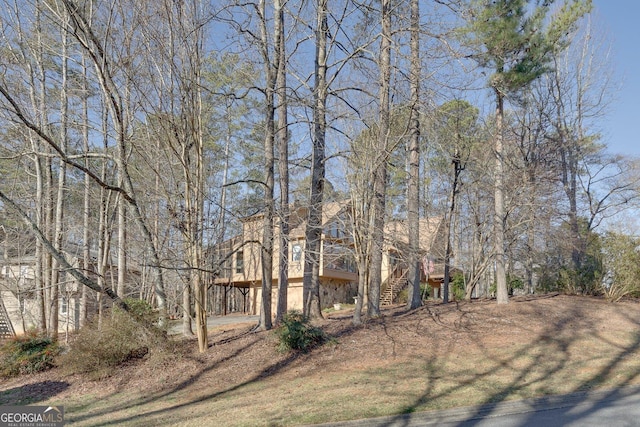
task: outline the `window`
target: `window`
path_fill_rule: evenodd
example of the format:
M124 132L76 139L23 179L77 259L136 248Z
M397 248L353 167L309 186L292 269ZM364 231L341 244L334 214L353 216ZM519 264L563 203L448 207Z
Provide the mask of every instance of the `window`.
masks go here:
M296 262L300 262L301 261L301 257L302 249L300 244L293 244L292 247L292 261Z
M20 294L18 295L19 305L20 311L23 315L27 313L26 305L25 303L25 299L24 295Z
M323 247L324 267L327 269L356 273L356 267L355 260L351 251L349 248L341 244L326 242L325 240Z
M395 252L389 252L388 256L389 258L389 264L391 268L393 268L400 264L400 260L398 254Z
M61 298L60 313L63 314L67 314L68 312L68 301L67 297L63 297Z
M243 273L244 269L244 260L243 253L244 252L240 251L236 253L236 265L235 272L239 274L239 273Z

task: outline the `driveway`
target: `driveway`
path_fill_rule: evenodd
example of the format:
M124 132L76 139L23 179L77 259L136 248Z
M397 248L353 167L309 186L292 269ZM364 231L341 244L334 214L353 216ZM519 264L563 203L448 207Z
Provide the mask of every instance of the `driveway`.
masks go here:
M252 323L257 324L259 321L259 316L255 315L233 314L223 316L212 316L207 319L207 324L208 328L213 328L224 325L247 323ZM170 321L168 332L169 335L178 335L182 333L182 319ZM195 328L195 321L193 325Z

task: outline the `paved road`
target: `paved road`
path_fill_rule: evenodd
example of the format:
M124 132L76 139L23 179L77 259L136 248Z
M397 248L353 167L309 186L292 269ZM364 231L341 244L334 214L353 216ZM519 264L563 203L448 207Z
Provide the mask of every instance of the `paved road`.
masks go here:
M225 316L212 316L207 319L207 327L215 327L223 325L235 324L242 323L253 323L257 324L259 321L259 316L241 315L232 314ZM181 320L177 321L172 321L168 330L170 335L177 335L182 333L182 325ZM194 325L195 328L195 322Z
M322 427L408 427L435 426L482 427L543 427L578 426L582 427L621 426L640 426L640 386L632 386L619 389L585 392L561 396L555 396L456 409L402 415L395 417L386 417L339 423L321 424Z

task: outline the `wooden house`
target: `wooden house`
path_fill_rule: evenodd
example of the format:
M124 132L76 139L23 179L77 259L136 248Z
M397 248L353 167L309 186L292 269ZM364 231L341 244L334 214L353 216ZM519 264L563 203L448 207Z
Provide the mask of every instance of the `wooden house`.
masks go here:
M322 308L329 307L336 303L353 303L357 294L358 273L353 251L353 241L347 203L332 202L324 205L323 210L320 258L320 293ZM261 300L262 270L260 258L263 224L263 214L257 214L243 220L241 234L212 249L209 254L214 269L220 272L210 281L214 285L240 290L245 298L243 311L259 315ZM382 272L382 304L392 304L407 284L407 261L408 233L405 221L391 221L386 225ZM293 205L291 210L288 249L288 287L287 300L289 309L301 310L303 305L303 291L302 287L305 255L305 233L308 211L306 207ZM420 219L420 256L426 269L422 272L422 280L429 283L433 289L439 289L444 275L443 257L445 248L444 221L440 218ZM272 306L276 307L277 299L279 241L276 237L274 241ZM276 223L274 236L278 235L280 225Z
M357 274L352 248L353 242L349 231L350 224L346 210L348 206L338 203L328 203L323 206L323 211L320 262L320 280L321 300L324 307L340 302L352 302L357 293ZM255 314L259 313L261 301L262 269L260 258L260 251L262 239L263 215L257 214L244 219L242 223L242 234L233 238L214 248L210 251L212 265L219 266L219 273L212 281L214 285L240 288L246 297L245 311ZM303 305L302 288L305 254L305 231L308 208L297 205L292 205L289 223L290 228L288 246L288 289L287 298L289 309L301 310ZM274 241L273 276L273 307L277 303L278 259L280 244L277 237ZM276 222L275 237L279 234L279 226Z

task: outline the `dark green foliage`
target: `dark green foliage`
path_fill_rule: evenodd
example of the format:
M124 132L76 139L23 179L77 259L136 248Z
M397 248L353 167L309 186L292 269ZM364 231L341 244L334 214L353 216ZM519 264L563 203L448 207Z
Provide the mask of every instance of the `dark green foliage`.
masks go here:
M529 0L498 0L489 2L483 1L471 1L473 21L462 32L470 44L476 46L477 52L474 57L482 67L491 69L493 73L490 79L490 86L498 93L503 95L521 89L549 70L551 52L563 49L568 42L567 37L575 27L578 20L592 9L591 0L575 0L566 3L554 13L550 12L553 1L537 2Z
M524 289L525 285L524 281L521 277L512 275L507 273L507 283L508 291L509 295L513 295L515 289ZM497 286L495 282L490 286L489 291L490 295L495 295L497 290ZM538 286L540 290L542 288L541 283L547 279L542 278ZM556 289L549 289L545 287L543 293L548 292L552 290L558 290Z
M119 309L115 309L105 315L100 325L96 318L83 328L71 343L69 351L60 358L60 365L70 373L81 373L88 374L93 379L105 378L112 374L113 369L133 359L140 359L150 352L161 348L165 341L164 334L149 323L145 323ZM138 308L142 311L138 314L145 316L146 310L141 304L139 308L134 303L134 313Z
M460 273L455 273L451 279L450 286L452 296L455 301L461 301L465 298L466 292L466 286L464 276Z
M510 295L511 293L512 295L514 290L520 290L524 289L525 285L524 281L521 277L509 274L507 274L507 282Z
M583 218L578 219L579 228L577 238L572 238L572 232L568 224L564 224L557 229L558 238L552 242L547 253L547 257L540 270L540 278L537 288L538 292L562 292L570 294L579 294L596 295L601 292L601 283L604 273L602 239L598 234L588 228L588 222Z
M426 300L430 298L433 294L433 289L429 284L425 282L421 282L420 285L420 294L423 300Z
M315 327L309 323L308 318L304 317L301 312L294 311L290 311L282 318L282 323L275 331L279 340L278 349L283 352L292 350L307 351L325 341L325 335L322 329Z
M151 324L155 323L158 319L158 314L148 302L143 300L132 298L125 298L124 300L129 309L129 313L137 320L146 324Z
M432 290L431 286L424 282L421 282L420 285L419 295L422 300L427 300L432 294ZM408 288L405 288L401 291L400 291L394 301L396 303L402 304L406 304L408 300Z
M9 377L24 374L32 374L46 370L54 366L54 359L60 352L60 346L50 338L39 334L34 331L30 331L26 335L14 337L3 344L0 348L0 376L5 377Z
M614 232L608 232L602 237L603 257L603 266L604 278L601 282L602 291L609 300L617 301L625 297L640 297L640 239L636 237Z

